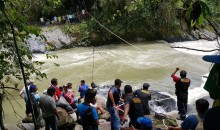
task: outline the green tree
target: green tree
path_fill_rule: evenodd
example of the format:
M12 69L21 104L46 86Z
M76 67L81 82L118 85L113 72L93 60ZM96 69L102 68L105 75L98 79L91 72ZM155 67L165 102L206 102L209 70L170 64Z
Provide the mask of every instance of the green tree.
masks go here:
M14 85L15 87L8 87L7 84L15 84L17 83L14 81L19 80L23 80L27 90L26 80L33 74L40 78L45 78L47 74L40 72L40 66L44 63L37 61L33 61L33 55L30 51L25 40L32 34L45 38L40 34L41 30L37 28L32 26L28 26L28 15L26 14L38 1L34 3L28 3L27 1L19 0L0 0L0 37L0 66L0 126L2 130L5 130L3 119L2 101L4 97L5 92L5 88L16 89L16 84Z

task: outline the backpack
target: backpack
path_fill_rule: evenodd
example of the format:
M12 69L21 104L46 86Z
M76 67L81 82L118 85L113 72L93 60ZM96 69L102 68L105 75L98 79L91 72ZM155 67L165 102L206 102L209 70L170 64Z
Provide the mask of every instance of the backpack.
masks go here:
M197 114L196 117L198 121L198 122L197 126L195 130L204 130L203 125L203 119L201 119Z
M97 126L95 121L94 121L92 109L93 109L90 105L89 107L85 112L82 117L82 122L83 130L98 130L98 124Z

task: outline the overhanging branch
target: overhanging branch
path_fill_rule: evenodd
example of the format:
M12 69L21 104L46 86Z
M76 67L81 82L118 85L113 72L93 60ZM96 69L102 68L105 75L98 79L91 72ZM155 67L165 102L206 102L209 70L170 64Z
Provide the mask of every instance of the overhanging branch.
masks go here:
M0 89L5 89L5 88L9 89L13 89L19 91L19 89L12 87L0 87Z
M185 47L181 47L171 46L171 48L178 48L192 50L204 52L207 52L220 51L220 49L216 49L208 50L204 50L192 48Z

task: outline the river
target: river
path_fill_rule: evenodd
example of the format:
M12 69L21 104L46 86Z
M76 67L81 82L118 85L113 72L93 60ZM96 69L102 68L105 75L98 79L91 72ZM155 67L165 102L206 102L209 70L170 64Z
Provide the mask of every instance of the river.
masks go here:
M60 86L70 82L74 85L73 89L76 90L79 84L80 80L84 79L89 85L92 81L99 85L113 84L115 78L120 78L123 82L122 86L129 84L135 89L140 88L144 82L148 82L150 85L150 90L160 91L170 95L175 99L174 88L174 83L170 76L177 66L178 67L187 71L187 75L191 80L191 85L189 89L189 104L194 104L195 100L204 96L208 96L208 93L201 88L205 80L201 76L208 74L210 67L210 63L205 62L202 60L202 56L209 53L191 51L184 49L174 49L170 47L170 44L162 41L157 41L153 42L145 42L133 43L134 47L124 43L113 45L109 45L97 47L81 47L62 50L51 52L50 53L58 56L58 59L46 59L45 54L35 54L35 59L46 63L41 67L41 71L47 73L47 79L39 80L35 80L35 83L38 87L40 93L50 85L50 80L54 77L58 79L58 85ZM19 98L17 92L12 92L12 96L20 103L23 108L21 108L15 100L11 100L15 110L21 117L15 115L8 99L4 103L5 122L11 122L9 123L19 122L25 115L25 107L23 99ZM214 41L196 41L194 42L187 42L173 43L174 46L183 46L200 49L213 49L217 43ZM59 68L53 63L55 63L60 64ZM22 88L21 84L18 88Z

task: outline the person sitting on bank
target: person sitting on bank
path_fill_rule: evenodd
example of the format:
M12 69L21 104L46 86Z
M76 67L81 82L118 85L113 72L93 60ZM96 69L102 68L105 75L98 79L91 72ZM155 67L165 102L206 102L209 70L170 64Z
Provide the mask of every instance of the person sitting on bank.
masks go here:
M79 95L78 101L80 102L83 97L84 99L85 94L88 89L89 88L87 84L85 84L85 80L81 80L80 82L80 86L79 87L78 92L80 92L80 97Z
M106 111L100 106L96 103L97 98L95 96L95 103L93 104L94 103L90 103L91 106L95 108L99 111L102 113L100 114L104 114ZM95 94L96 96L97 94L97 90L93 88L90 90L93 90Z
M196 103L196 109L198 114L196 115L191 115L189 116L182 122L181 127L169 127L168 130L198 130L196 129L201 130L203 130L203 122L204 116L209 107L209 102L205 99L201 98L197 100L196 99L195 105Z
M65 86L64 84L63 89L64 89L62 95L73 109L77 108L75 102L74 101L74 97L73 92L69 91L68 90L68 86Z
M140 98L143 105L144 116L145 115L150 115L149 102L150 99L151 101L151 95L149 91L148 90L148 89L150 85L148 83L144 83L142 89L139 89L135 91L134 92L133 94L137 96L139 98Z
M85 97L84 102L79 104L78 107L79 114L81 118L82 122L83 130L98 130L99 121L98 120L98 114L95 108L90 105L90 103L93 104L95 104L95 98L96 94L92 89L88 89L85 94Z

